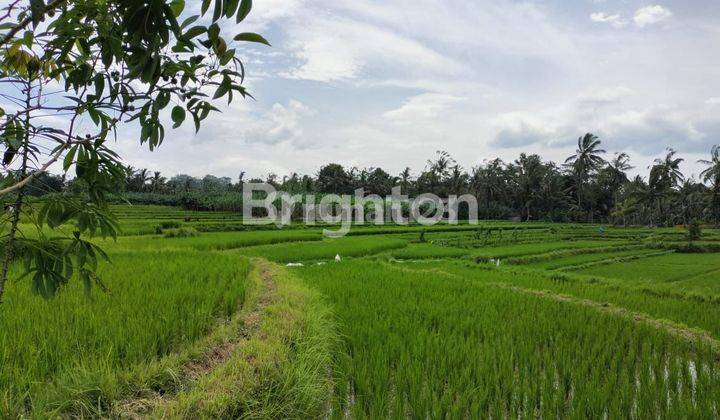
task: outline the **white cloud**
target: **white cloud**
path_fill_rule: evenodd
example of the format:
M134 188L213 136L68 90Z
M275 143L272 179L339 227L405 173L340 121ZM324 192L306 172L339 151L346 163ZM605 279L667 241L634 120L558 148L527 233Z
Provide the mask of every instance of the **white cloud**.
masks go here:
M609 24L614 27L619 28L628 24L627 20L623 19L620 14L613 14L611 15L604 12L595 12L590 15L590 18L593 22Z
M456 96L436 93L425 93L410 98L399 108L386 112L382 115L388 119L398 122L413 122L419 120L430 120L438 117L450 108L455 104L464 99Z
M136 142L123 151L131 164L175 173L185 171L233 176L241 169L258 176L270 170L283 174L292 171L315 172L320 165L333 160L347 165L380 166L394 173L408 164L417 171L438 147L450 151L464 167L471 167L486 158L514 159L521 150L561 162L573 148L573 141L588 130L599 135L608 151L628 151L640 161L673 146L683 154L705 152L720 136L720 113L708 112L720 106L720 80L717 76L720 58L715 52L720 38L720 18L694 2L667 0L657 7L655 1L631 7L625 2L559 2L473 0L262 0L238 29L244 31L257 29L273 43L273 48L238 46L247 58L252 93L258 100L235 103L222 114L213 114L196 137L191 128L171 131L159 152L138 156ZM647 28L672 16L674 10L679 24L665 31L609 30L615 27Z
M503 148L513 148L532 145L551 145L560 139L575 134L572 130L565 126L561 115L565 112L556 108L538 112L524 111L517 111L499 115L494 119L493 124L497 130L492 145Z
M615 103L624 99L633 93L633 90L624 86L617 86L615 87L609 87L596 89L585 92L578 95L578 102L582 104L587 104L592 106L596 106Z
M671 11L659 5L652 5L650 6L642 7L635 12L633 20L638 27L642 28L646 26L658 23L669 19L672 15Z
M294 142L302 139L303 133L301 122L302 118L313 114L312 110L298 100L291 99L286 106L279 103L275 103L270 110L260 119L252 123L244 136L249 144L255 142L270 144L275 144L281 142Z
M281 75L290 78L327 82L352 80L360 77L361 72L376 71L380 69L386 73L392 72L409 76L429 73L449 76L463 72L462 66L453 60L444 56L423 44L393 31L391 27L384 28L356 20L332 15L314 15L314 17L306 16L288 27L292 40L289 44L289 48L299 60L298 64Z

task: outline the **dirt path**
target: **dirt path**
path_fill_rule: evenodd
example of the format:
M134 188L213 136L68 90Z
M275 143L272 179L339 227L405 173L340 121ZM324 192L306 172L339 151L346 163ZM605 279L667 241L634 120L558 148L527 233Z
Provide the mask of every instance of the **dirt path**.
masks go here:
M264 263L255 263L259 265L261 284L260 282L261 291L251 310L240 313L239 327L238 335L231 340L220 343L208 349L201 359L193 361L185 366L182 372L181 376L191 382L229 360L232 355L243 342L257 331L261 322L264 309L271 303L275 289L275 283L268 265Z
M173 392L157 393L125 401L117 405L114 411L119 418L139 419L147 417L155 407L162 406L176 396L178 392L191 387L197 380L230 360L233 354L254 334L258 331L265 308L272 303L276 289L276 283L269 263L261 260L253 260L255 278L251 280L252 272L248 278L249 283L254 280L254 284L248 284L248 288L255 288L248 291L248 296L242 307L229 322L235 330L227 337L213 343L197 357L193 357L179 369L177 375L179 384Z

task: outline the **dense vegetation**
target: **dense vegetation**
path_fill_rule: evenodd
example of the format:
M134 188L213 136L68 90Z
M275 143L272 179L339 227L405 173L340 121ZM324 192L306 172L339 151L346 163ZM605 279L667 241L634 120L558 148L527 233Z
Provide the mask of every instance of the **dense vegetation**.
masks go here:
M720 222L720 147L714 147L700 180L685 177L678 168L682 160L670 148L663 159L657 159L646 178L639 176L630 179L627 172L632 169L629 155L620 153L607 160L598 139L590 133L579 139L576 152L561 165L545 161L538 155L522 155L511 163L494 158L466 171L445 152L439 152L417 176L412 176L409 167L395 177L381 168L346 168L338 164L324 165L316 175L291 174L281 178L271 173L264 179L246 179L242 172L235 183L231 178L208 175L200 179L185 175L177 175L168 179L159 172L151 172L145 169L128 168L125 180L125 194L116 198L140 204L174 205L193 210L242 211L242 187L245 182L266 182L281 190L295 194L306 193L322 193L351 194L360 187L367 193L387 197L394 186L400 186L404 194L434 193L440 196L472 194L478 198L480 218L501 219L596 222L630 225L665 225L688 224L695 220L716 224ZM34 184L33 192L81 192L84 188L80 184L48 175Z
M98 242L108 253L112 263L101 263L98 272L105 288L86 294L77 282L48 302L32 293L30 281L11 282L6 301L0 308L0 412L9 417L69 415L85 416L248 417L301 417L327 415L331 417L444 416L506 416L533 415L568 417L714 417L720 390L717 361L720 350L720 285L719 230L705 227L693 239L686 228L618 228L584 224L482 222L481 226L462 225L356 227L346 238L323 238L320 227L291 226L285 229L215 231L210 227L239 227L237 213L189 211L171 207L125 205L112 207L126 236ZM293 265L287 269L257 258Z

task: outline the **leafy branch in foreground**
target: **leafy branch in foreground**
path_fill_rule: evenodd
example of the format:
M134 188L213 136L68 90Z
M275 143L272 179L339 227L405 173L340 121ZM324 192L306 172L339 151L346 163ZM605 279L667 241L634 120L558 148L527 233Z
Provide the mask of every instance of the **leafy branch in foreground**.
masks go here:
M0 302L13 261L23 258L27 275L32 274L34 289L44 296L51 296L77 272L89 288L99 260L107 257L100 248L82 238L96 234L114 237L118 228L106 205L105 196L123 183L126 171L111 142L121 124L136 128L141 143L153 150L165 139L165 124L171 122L174 129L191 119L196 132L210 113L218 111L213 102L226 98L229 104L237 95L250 96L243 86L245 70L233 47L234 42L268 43L261 35L244 32L227 39L221 33L221 22L241 23L253 7L251 0L225 0L203 0L200 14L184 16L185 0L32 0L26 1L15 0L0 10L0 97L4 106L0 110L0 143L4 149L0 182L0 200L5 210L0 221L2 264L0 268ZM77 180L86 186L87 195L60 194L45 198L37 205L28 205L27 186L50 168L61 168L64 173L74 172ZM75 224L70 234L61 231L71 220Z

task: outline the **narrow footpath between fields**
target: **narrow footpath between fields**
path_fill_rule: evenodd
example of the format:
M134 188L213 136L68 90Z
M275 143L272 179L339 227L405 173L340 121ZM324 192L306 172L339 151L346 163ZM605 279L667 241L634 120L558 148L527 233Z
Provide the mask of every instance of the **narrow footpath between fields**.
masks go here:
M248 290L243 309L236 314L221 333L222 338L214 342L176 371L175 385L173 389L156 391L146 390L134 398L115 405L114 416L125 418L179 418L298 417L313 416L324 411L331 388L330 372L332 347L336 341L329 313L315 292L308 289L284 268L261 259L252 259L253 268L249 278Z

